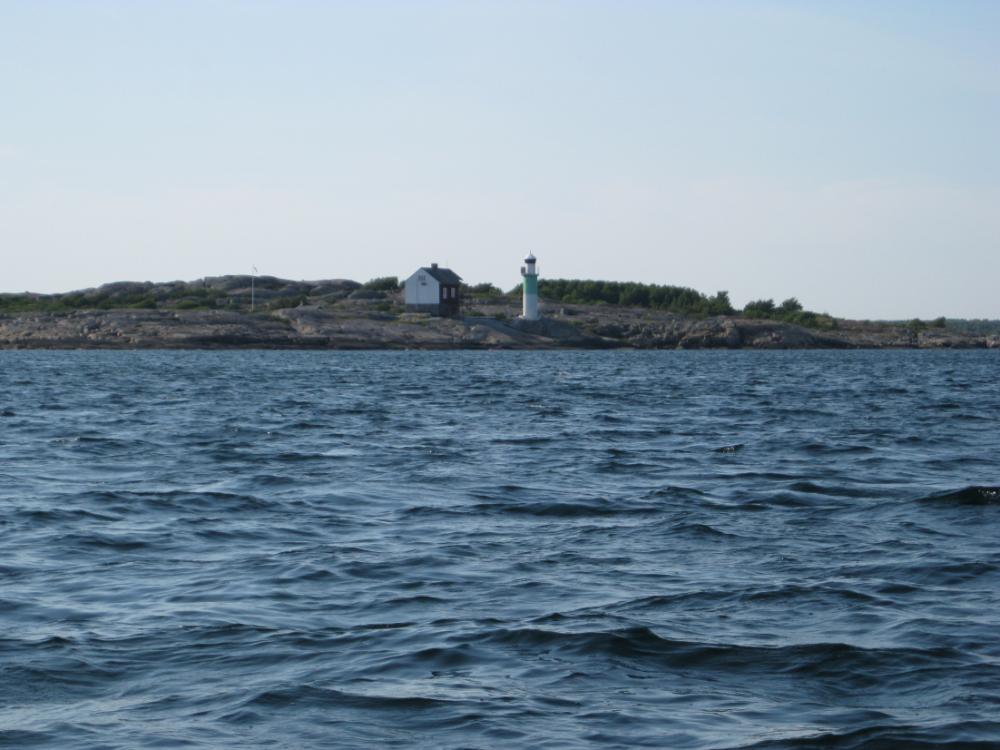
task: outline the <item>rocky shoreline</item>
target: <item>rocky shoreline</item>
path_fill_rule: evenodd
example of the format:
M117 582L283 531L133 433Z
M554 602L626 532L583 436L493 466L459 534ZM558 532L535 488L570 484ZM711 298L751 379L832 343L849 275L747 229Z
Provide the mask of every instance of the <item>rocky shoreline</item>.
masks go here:
M245 276L210 277L188 282L116 282L92 289L53 295L0 295L0 349L494 349L625 348L645 349L940 348L1000 348L1000 328L977 335L950 327L839 320L826 316L827 327L815 329L772 320L734 316L697 317L644 308L607 305L543 304L541 321L519 320L520 299L518 294L466 294L462 318L440 318L406 312L396 278L390 277L363 284L343 279L304 281Z
M462 319L435 318L425 315L370 310L371 305L360 304L329 309L313 304L256 313L213 310L82 310L65 313L39 312L0 314L0 349L547 349L570 348L700 349L935 348L1000 348L1000 336L973 335L941 329L916 330L900 325L841 322L836 329L818 331L780 322L727 316L699 318L640 309L605 306L565 306L547 310L541 321L519 321L511 304L483 305Z

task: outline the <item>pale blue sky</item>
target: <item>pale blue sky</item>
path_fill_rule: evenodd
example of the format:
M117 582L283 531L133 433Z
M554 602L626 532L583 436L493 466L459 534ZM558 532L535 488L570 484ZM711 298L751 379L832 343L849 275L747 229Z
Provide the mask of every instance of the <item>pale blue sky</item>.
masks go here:
M543 275L642 281L729 290L734 301L796 295L808 308L853 317L1000 316L1000 2L499 2L230 2L61 2L0 0L0 291L61 291L116 280L171 280L250 271L295 278L403 276L431 260L450 265L469 281L514 286L523 254L535 252Z

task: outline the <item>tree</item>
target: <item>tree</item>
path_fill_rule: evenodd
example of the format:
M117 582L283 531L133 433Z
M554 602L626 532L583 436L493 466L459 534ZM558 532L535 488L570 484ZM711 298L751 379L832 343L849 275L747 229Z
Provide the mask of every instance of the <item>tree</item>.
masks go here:
M757 300L748 302L744 308L743 313L746 317L757 318L769 318L773 317L776 309L773 299Z
M709 306L711 314L720 315L731 315L734 311L729 296L728 291L718 291L714 297L709 300Z
M786 314L798 312L803 310L803 306L794 296L783 301L779 307L779 311Z

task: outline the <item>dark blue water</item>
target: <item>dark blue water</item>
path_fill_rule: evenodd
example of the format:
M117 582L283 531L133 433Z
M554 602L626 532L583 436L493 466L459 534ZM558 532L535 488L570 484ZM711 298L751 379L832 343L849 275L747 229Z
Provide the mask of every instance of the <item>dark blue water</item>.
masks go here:
M1000 352L0 352L0 746L22 748L997 748L1000 739Z

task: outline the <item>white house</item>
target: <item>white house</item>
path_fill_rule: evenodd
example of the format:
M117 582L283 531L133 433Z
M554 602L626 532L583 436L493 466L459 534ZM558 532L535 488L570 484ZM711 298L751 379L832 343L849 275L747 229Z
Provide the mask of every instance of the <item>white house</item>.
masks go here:
M461 278L450 269L440 268L437 263L432 263L430 267L421 267L405 280L405 303L408 311L428 312L435 315L448 316L458 316L461 299L460 288Z

